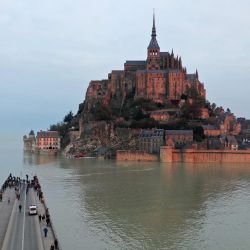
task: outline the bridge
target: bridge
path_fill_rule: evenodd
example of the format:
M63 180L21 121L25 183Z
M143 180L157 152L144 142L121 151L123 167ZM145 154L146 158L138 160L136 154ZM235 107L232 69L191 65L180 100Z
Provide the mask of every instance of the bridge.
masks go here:
M60 249L54 228L50 217L49 210L46 205L42 191L38 180L36 176L31 180L22 180L17 177L13 177L10 175L4 183L0 192L0 248L3 250L29 250ZM31 205L35 205L34 210L29 209ZM29 214L33 212L37 213L33 215Z

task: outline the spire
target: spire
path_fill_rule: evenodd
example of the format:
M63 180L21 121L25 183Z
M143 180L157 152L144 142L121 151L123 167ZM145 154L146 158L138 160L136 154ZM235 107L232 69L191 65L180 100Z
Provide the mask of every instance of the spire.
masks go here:
M153 24L151 37L156 37L156 33L155 20L155 14L153 11Z
M196 68L196 78L198 79L199 78L198 71Z
M150 45L149 43L148 49L160 49L160 48L156 39L157 34L156 36L155 18L155 13L153 13L153 25L152 29L151 38Z

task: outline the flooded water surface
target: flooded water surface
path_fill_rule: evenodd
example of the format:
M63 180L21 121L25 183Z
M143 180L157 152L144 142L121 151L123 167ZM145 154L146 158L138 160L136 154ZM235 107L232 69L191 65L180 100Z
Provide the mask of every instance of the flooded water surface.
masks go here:
M198 249L250 249L249 233L250 229L250 166L233 164L224 165L206 164L168 164L140 162L120 162L91 159L77 160L71 160L60 157L38 156L22 153L22 138L15 136L1 136L0 147L0 164L1 170L0 179L2 183L10 171L15 175L38 174L58 237L63 249Z

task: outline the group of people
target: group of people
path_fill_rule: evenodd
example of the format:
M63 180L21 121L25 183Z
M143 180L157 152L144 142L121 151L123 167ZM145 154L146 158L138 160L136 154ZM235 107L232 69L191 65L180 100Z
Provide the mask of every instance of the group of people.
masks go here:
M49 210L50 209L46 208L45 213L43 215L39 214L38 216L39 220L40 223L45 221L46 222L46 226L43 228L44 236L45 237L47 237L48 231L48 227L52 226L51 225L51 222L50 217ZM41 189L41 187L38 180L37 176L34 176L34 177L31 183L35 191L37 191L37 196L38 196L41 203L44 203L44 198L43 193ZM59 249L58 247L58 243L57 239L55 239L53 244L51 244L50 250L55 250Z
M32 180L29 180L29 176L27 174L26 176L26 180L22 180L18 177L15 177L10 173L8 177L2 186L0 190L0 202L2 199L2 194L8 187L10 188L14 187L15 189L16 198L19 200L20 198L20 190L21 184L27 182L26 193L27 195L29 188L34 188L35 191L37 191L37 196L38 196L41 203L44 203L44 197L37 176L34 176ZM51 224L50 216L48 208L46 208L44 215L38 214L39 222L45 221L47 225L43 228L44 236L45 237L47 237L48 232L48 228L49 226L50 228ZM55 250L59 249L57 239L55 239L53 243L54 244L51 244L50 250ZM22 206L20 203L18 208L19 208L20 213L22 210ZM10 196L8 199L8 203L10 203Z
M43 222L45 219L47 227L50 226L51 226L50 215L48 211L48 209L47 207L45 214L41 215L40 213L38 217L39 219L40 224L42 220Z
M3 193L7 188L10 188L10 190L13 186L15 189L15 193L17 198L20 199L20 196L19 187L21 183L21 179L18 177L12 176L11 172L9 175L2 186L0 190L0 201L2 201ZM8 197L8 203L10 203L10 197Z
M5 181L1 188L1 191L4 192L8 187L10 188L14 187L18 187L21 182L21 179L18 177L12 176L11 172Z
M48 229L49 226L51 226L50 217L49 212L47 207L46 210L46 211L44 215L43 216L39 215L39 220L40 224L42 220L44 221L46 217L46 225L43 229L44 235L44 237L47 237ZM56 238L54 241L54 244L51 245L50 250L58 249L58 242Z

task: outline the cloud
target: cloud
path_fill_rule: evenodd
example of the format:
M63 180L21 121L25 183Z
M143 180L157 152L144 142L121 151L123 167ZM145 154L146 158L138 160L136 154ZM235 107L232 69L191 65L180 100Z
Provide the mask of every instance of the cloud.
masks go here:
M119 2L114 0L92 1L76 0L72 2L68 0L38 1L30 0L16 1L0 0L0 27L1 31L0 48L0 111L5 119L11 122L11 114L15 114L17 105L23 107L23 111L18 109L18 112L29 112L34 115L37 110L43 114L44 123L37 119L37 126L52 123L69 110L77 110L78 104L83 100L88 83L92 79L106 78L108 73L113 69L122 69L124 61L128 59L146 59L146 48L150 39L152 20L152 9L156 9L157 38L162 51L168 51L172 49L181 56L189 72L199 70L201 79L205 84L209 98L218 104L224 104L237 114L244 115L250 117L250 111L246 109L248 94L250 90L250 80L248 70L250 66L250 35L248 31L250 27L250 17L248 13L250 2L245 0L234 1L230 0L214 1L183 0L131 1ZM27 115L24 119L30 119L30 123L34 122L32 118ZM49 114L52 107L55 119ZM27 125L26 120L23 124Z

